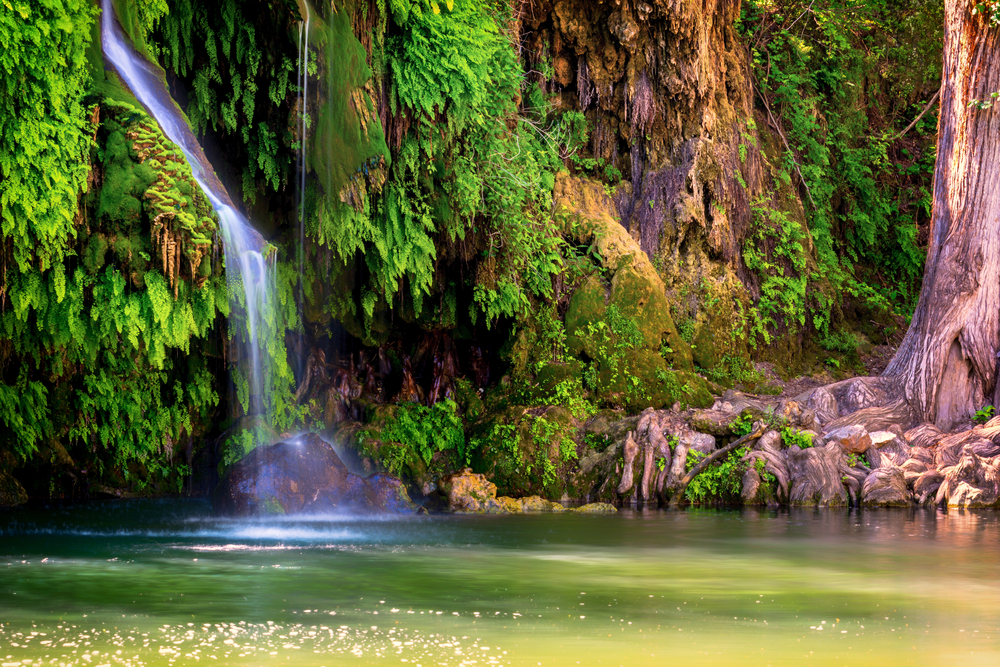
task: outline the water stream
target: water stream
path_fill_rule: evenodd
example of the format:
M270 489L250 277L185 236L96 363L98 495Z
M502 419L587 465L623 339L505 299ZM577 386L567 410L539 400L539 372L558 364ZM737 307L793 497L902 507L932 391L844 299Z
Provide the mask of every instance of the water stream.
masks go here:
M227 282L231 306L230 323L231 331L236 331L233 348L239 352L238 362L245 363L249 393L245 406L248 414L259 414L265 411L266 399L270 394L271 375L266 350L266 342L276 328L274 267L266 258L267 245L259 234L233 204L226 190L218 179L182 113L169 94L161 71L147 62L133 49L114 17L111 0L102 0L101 37L104 56L138 100L156 120L164 134L180 148L192 169L193 176L208 198L219 217L224 244Z
M554 515L413 517L378 520L323 516L235 522L213 516L206 502L178 501L101 502L67 509L19 510L0 515L0 660L23 665L364 665L452 666L677 665L1000 665L1000 583L993 573L1000 551L1000 516L996 513L917 511L627 511L611 516Z

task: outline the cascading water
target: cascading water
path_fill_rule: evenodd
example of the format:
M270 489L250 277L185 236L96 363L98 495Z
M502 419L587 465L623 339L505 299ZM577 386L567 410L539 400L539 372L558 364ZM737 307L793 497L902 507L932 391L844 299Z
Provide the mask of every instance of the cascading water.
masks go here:
M299 25L299 49L298 66L299 108L301 119L299 126L300 140L300 150L298 164L298 205L299 209L297 258L300 279L297 302L300 318L304 325L305 302L304 295L306 242L305 233L306 209L306 171L307 167L306 148L308 129L308 81L309 45L311 14L308 4L302 0L299 7L306 19ZM305 371L305 354L301 353L296 356L298 376L303 382Z
M179 147L190 165L195 179L219 216L223 236L228 290L231 308L230 325L233 338L242 342L234 350L247 364L247 383L239 398L249 414L260 414L268 410L267 399L271 394L272 375L270 359L265 346L276 330L276 312L273 302L275 291L274 267L267 259L268 246L260 235L237 210L211 167L183 115L169 94L160 73L133 49L114 17L111 0L102 0L101 36L103 52L107 60L136 97L155 119L165 135ZM238 331L242 320L246 331Z

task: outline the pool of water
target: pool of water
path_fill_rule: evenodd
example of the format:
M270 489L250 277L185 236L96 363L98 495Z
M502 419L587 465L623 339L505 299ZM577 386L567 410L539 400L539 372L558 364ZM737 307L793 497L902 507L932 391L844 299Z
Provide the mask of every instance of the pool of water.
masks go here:
M994 513L915 511L623 511L619 515L429 516L378 520L331 516L252 521L219 519L204 502L175 500L96 503L84 506L0 512L0 665L403 665L412 666L557 665L825 665L1000 664L1000 585L994 569L1000 557L1000 515Z

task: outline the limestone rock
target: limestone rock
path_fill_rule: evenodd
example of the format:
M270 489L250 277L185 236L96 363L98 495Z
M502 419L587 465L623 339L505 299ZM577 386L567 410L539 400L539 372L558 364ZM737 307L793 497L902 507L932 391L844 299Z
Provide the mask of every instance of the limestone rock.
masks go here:
M590 503L574 508L570 508L570 511L587 514L612 513L617 513L618 511L616 507L609 503Z
M284 442L257 448L231 467L216 491L214 501L215 509L226 514L251 515L337 512L415 512L419 509L408 499L401 481L389 475L376 475L368 480L349 472L331 445L314 434L308 434L292 442Z
M866 478L862 489L861 498L862 505L867 506L900 507L910 505L910 495L902 469L894 466L887 466L875 470Z
M480 473L474 473L468 468L459 472L441 478L438 483L439 489L443 495L448 498L448 508L450 512L459 513L483 513L491 511L497 511L496 486Z
M863 426L856 425L842 427L829 432L824 435L822 439L823 443L834 443L842 447L845 452L855 454L862 454L868 451L872 444L872 440L868 432Z

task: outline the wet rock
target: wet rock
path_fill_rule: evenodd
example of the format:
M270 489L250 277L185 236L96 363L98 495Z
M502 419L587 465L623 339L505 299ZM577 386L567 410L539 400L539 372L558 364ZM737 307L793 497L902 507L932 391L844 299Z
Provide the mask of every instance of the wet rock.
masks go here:
M570 508L570 511L587 514L612 513L617 513L617 508L613 505L609 503L590 503L574 508Z
M790 505L805 506L815 505L826 506L842 506L847 504L848 497L841 478L841 467L846 465L846 456L842 447L836 441L826 445L804 449L793 447L784 451L790 482L788 501Z
M0 507L7 507L20 505L26 503L28 499L27 493L21 484L12 476L3 470L0 470Z
M857 425L851 425L835 429L825 434L820 442L821 444L834 443L842 447L845 452L852 454L862 454L868 451L872 444L872 440L868 432L864 427Z
M456 513L493 514L544 513L574 511L588 513L601 513L618 512L615 507L607 503L594 503L575 508L567 508L559 503L547 500L539 496L530 496L521 500L505 496L496 497L496 486L483 475L465 469L457 473L442 478L439 483L439 490L448 497L450 511Z
M231 467L216 491L214 505L219 512L236 515L255 515L340 512L397 512L412 513L419 510L407 497L401 482L388 475L376 475L368 480L349 472L331 445L314 434L307 434L292 442L283 442L255 449Z
M973 508L996 507L1000 498L1000 472L997 458L985 459L975 454L971 447L965 447L956 465L945 467L940 471L944 477L935 497L935 504L945 503L950 507Z
M894 466L876 469L866 477L861 494L861 501L864 506L898 507L910 505L910 495L902 469Z
M474 473L469 469L465 469L457 473L443 477L438 484L440 492L448 499L448 511L456 513L480 513L495 512L501 509L497 506L496 493L496 486L483 475L478 473Z

